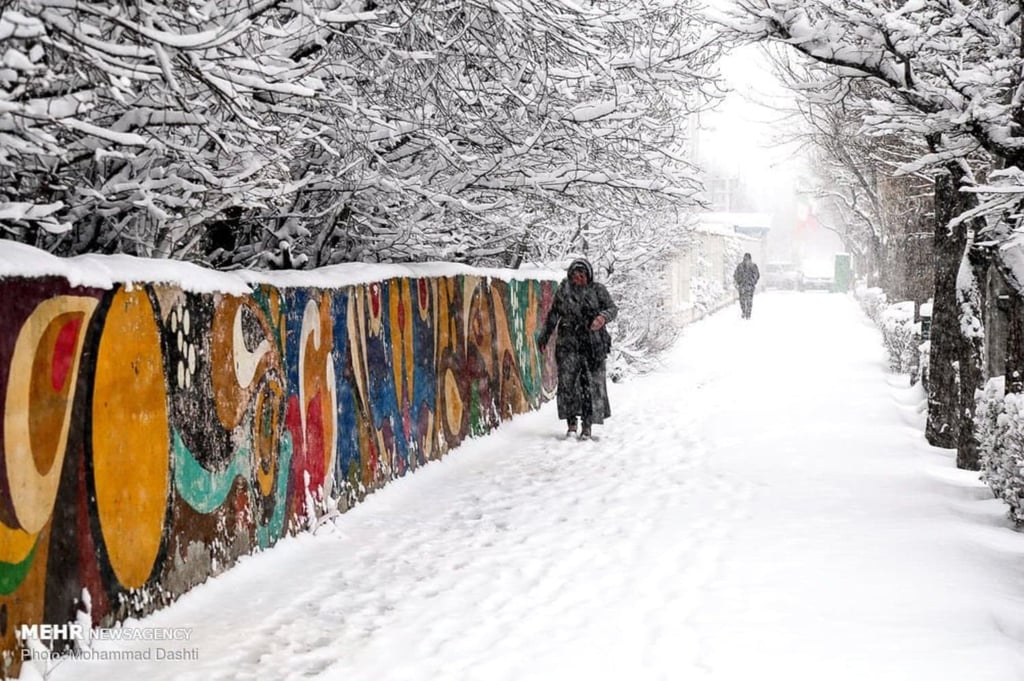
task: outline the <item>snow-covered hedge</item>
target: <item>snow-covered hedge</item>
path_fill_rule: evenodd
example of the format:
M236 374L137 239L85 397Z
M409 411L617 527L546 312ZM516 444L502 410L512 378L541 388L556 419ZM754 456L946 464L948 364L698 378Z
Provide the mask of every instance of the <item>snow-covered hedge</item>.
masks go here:
M883 336L884 343L889 356L889 366L892 371L899 373L911 373L917 366L917 349L919 333L919 325L914 323L914 313L915 303L911 301L904 301L886 306L880 315L880 326Z
M890 368L893 372L910 374L912 383L926 379L929 343L921 341L921 323L914 321L915 302L911 301L903 301L890 304L884 291L876 287L858 286L855 290L855 296L865 313L881 330L888 355ZM930 303L921 306L922 314L926 313L930 315Z
M1004 376L990 378L978 399L976 413L976 422L981 468L981 478L992 490L994 494L1008 504L1010 517L1017 524L1024 525L1024 395L1018 394L1005 395Z

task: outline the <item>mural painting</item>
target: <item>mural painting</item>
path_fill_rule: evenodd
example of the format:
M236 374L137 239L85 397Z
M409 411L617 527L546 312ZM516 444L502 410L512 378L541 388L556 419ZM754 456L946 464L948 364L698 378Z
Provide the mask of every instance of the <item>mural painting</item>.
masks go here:
M246 554L273 546L282 536L308 528L326 511L344 510L387 482L443 455L469 435L487 432L502 420L540 405L553 394L553 359L539 355L533 339L551 299L553 281L494 281L467 275L454 277L394 279L330 290L259 286L249 295L201 294L161 285L120 285L111 290L71 287L62 277L0 279L0 286L0 528L0 676L18 675L17 628L23 624L65 624L84 612L100 627L157 610Z

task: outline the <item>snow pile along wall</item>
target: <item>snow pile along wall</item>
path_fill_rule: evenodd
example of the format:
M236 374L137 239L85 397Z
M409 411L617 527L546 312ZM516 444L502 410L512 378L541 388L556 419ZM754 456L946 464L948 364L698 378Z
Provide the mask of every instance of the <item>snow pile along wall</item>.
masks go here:
M283 535L310 527L324 513L347 508L370 491L444 453L470 435L484 433L512 415L537 407L553 393L553 351L540 356L533 340L557 283L546 278L502 279L484 271L387 278L332 287L287 286L259 282L235 292L196 291L177 283L99 283L78 275L27 276L4 265L0 251L0 392L5 404L0 429L0 646L3 676L17 676L19 663L17 632L21 624L74 622L80 610L88 610L94 626L105 626L158 609L247 554L273 545Z

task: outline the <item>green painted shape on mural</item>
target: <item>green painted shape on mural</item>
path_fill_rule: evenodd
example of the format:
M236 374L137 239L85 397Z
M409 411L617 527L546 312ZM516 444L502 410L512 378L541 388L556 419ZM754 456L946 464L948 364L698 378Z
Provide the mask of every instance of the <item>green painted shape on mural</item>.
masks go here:
M246 473L250 456L247 449L239 448L235 453L227 468L222 471L211 471L202 466L181 439L180 434L175 429L172 439L172 448L174 456L175 486L177 493L188 505L199 513L208 514L222 506L228 495L236 478Z
M237 477L245 475L250 458L250 451L246 448L238 448L227 469L219 472L211 472L202 466L175 431L171 440L175 458L175 487L178 494L190 507L202 514L209 514L223 505ZM278 462L279 470L274 491L275 505L270 521L264 526L256 526L256 536L260 548L267 548L282 536L285 525L287 505L287 491L294 448L290 433L286 433L282 439ZM247 480L251 497L253 492L252 482Z
M509 283L509 294L508 311L511 327L511 334L517 367L521 382L530 402L535 404L540 395L542 387L540 364L540 355L534 338L527 338L526 322L531 312L529 307L530 293L534 289L535 300L539 301L542 293L539 282L515 280Z
M39 535L37 535L36 540L25 559L17 563L9 563L0 561L0 595L8 595L14 592L21 584L24 580L30 568L35 556L36 551L39 545Z
M278 462L278 473L275 491L275 505L273 515L266 526L257 526L256 530L257 542L261 549L267 548L278 540L283 534L286 519L288 482L290 478L291 466L294 448L291 434L286 432L282 439Z

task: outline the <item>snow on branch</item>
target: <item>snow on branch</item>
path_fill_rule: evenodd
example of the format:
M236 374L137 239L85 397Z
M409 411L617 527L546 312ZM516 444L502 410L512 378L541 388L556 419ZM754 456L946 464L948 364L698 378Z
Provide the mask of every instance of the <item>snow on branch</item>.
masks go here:
M607 116L617 110L617 103L613 100L605 100L607 101L586 102L577 105L566 114L566 117L577 122L592 121Z
M340 11L329 11L323 13L319 16L320 20L328 24L353 24L363 22L372 22L378 20L379 13L375 11L356 12Z

